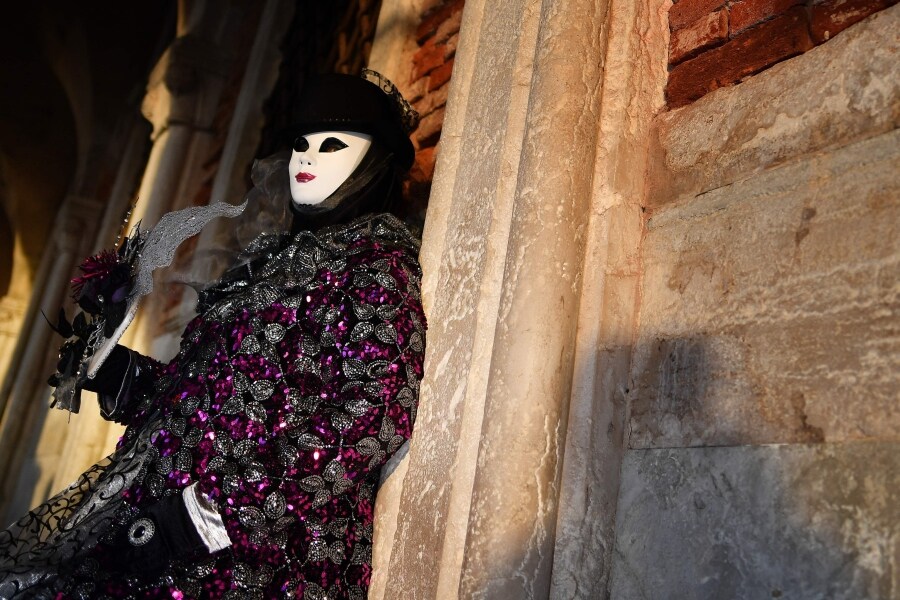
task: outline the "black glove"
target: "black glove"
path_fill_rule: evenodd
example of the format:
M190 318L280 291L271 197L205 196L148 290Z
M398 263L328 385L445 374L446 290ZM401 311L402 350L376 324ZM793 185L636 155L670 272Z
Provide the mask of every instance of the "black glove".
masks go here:
M135 389L140 387L144 382L140 379L149 375L146 369L142 371L139 359L140 355L124 346L117 344L110 353L93 378L85 380L83 387L88 390L97 393L101 415L104 419L125 424L124 417L128 415L136 399Z
M207 553L207 549L190 518L181 493L165 496L158 502L145 508L118 532L110 548L110 563L119 572L153 577L162 573L171 560Z

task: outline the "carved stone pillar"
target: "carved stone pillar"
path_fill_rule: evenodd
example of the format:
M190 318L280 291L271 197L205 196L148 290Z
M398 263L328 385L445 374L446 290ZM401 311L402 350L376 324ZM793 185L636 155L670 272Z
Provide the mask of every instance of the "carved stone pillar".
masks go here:
M666 44L663 0L628 3L611 0L470 2L466 2L421 255L425 276L423 288L430 328L420 411L408 458L379 495L379 533L372 598L468 598L603 597L605 558L578 557L585 544L602 544L611 531L621 453L621 410L615 396L627 384L630 340L634 328L644 172L650 120L662 104ZM587 520L603 517L593 531ZM570 402L578 417L568 418ZM594 537L577 540L578 531Z

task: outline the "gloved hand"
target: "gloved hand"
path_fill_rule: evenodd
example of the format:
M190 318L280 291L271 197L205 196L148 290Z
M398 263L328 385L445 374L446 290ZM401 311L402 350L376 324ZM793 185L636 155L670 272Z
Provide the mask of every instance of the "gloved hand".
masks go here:
M163 497L160 501L147 507L128 523L122 526L109 549L111 565L119 572L153 577L162 573L171 560L208 552L190 517L181 493Z

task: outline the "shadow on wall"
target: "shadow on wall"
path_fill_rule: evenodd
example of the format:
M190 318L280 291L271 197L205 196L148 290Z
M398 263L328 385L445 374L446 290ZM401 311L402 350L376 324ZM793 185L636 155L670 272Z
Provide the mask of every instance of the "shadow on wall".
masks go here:
M771 389L752 376L755 352L766 352L766 347L750 349L752 335L737 332L655 339L637 346L629 395L631 436L622 464L609 597L617 599L694 598L698 599L819 598L845 600L896 598L897 544L900 539L900 472L897 468L898 446L896 440L871 438L824 442L825 433L807 421L802 393L785 388ZM826 329L807 332L810 339L829 338L833 333ZM783 439L791 443L752 442L754 434L768 441ZM784 351L784 340L776 337L770 342ZM781 370L790 377L792 365L784 364ZM790 426L793 436L783 433Z

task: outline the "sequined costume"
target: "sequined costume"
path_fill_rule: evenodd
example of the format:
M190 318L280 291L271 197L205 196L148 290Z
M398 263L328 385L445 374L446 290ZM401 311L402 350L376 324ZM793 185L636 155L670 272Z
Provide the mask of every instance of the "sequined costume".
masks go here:
M115 454L89 472L68 491L31 513L0 537L0 552L18 566L34 598L303 598L310 600L365 598L370 578L374 503L380 467L411 435L423 362L425 321L420 302L417 242L394 216L380 215L293 236L267 236L251 249L257 258L233 270L201 295L197 317L186 326L179 354L166 366L142 357L143 376L132 384L133 408L119 418L128 426ZM212 554L202 552L170 563L159 580L127 578L116 572L108 541L138 510L194 483L218 508L232 545Z

